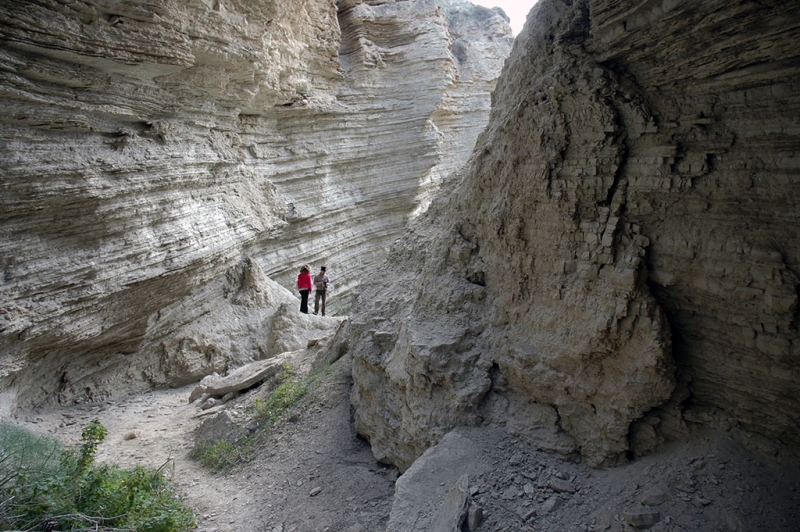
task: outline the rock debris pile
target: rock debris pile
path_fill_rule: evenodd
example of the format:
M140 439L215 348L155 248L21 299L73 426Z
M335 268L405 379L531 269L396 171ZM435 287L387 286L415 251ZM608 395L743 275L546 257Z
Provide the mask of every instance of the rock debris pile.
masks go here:
M457 518L464 530L529 531L629 531L647 529L655 531L736 530L790 530L800 515L798 504L800 484L790 472L765 457L752 454L730 439L709 433L696 435L690 441L619 468L600 470L534 449L527 443L501 430L486 428L460 428L450 433L436 446L425 452L398 481L394 505L387 530L460 530L456 528L435 528L436 518L448 504L448 492L461 490L467 500Z

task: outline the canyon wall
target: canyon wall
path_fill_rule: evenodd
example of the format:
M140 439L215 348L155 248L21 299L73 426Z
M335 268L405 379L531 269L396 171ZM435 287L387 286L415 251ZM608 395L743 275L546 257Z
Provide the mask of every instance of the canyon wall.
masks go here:
M456 425L501 425L544 449L582 456L590 465L608 465L648 451L700 424L712 424L765 451L800 445L800 345L797 302L800 266L800 130L795 114L800 102L800 6L781 2L541 0L533 9L493 92L491 119L466 167L396 244L379 277L391 279L389 286L363 286L351 325L356 428L369 439L377 458L405 468Z
M489 96L511 44L510 28L500 14L459 1L262 0L50 1L4 1L0 7L0 91L4 108L0 121L0 383L3 412L49 401L96 401L135 389L184 383L287 347L274 338L294 304L294 282L299 264L328 265L335 305L379 262L408 220L422 212L446 175L465 160L489 116Z

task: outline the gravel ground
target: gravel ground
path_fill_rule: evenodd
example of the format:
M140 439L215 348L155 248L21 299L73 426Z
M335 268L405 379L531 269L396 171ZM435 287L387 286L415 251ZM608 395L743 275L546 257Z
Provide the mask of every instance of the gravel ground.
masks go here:
M208 414L187 400L194 386L153 392L114 403L94 404L20 414L16 422L69 443L78 443L82 427L96 417L109 429L109 435L98 451L98 461L113 461L125 467L137 464L158 468L167 462L177 491L196 511L199 531L342 532L384 531L388 523L398 470L375 462L366 441L354 433L349 395L351 386L349 357L344 357L312 383L308 392L294 408L290 419L263 438L251 460L224 474L211 474L189 458L198 426ZM634 530L631 521L655 531L797 532L800 521L800 471L797 461L749 452L727 433L699 432L652 455L615 469L599 470L536 450L511 435L475 428L471 430L493 467L468 479L472 505L484 514L479 531L571 531ZM241 416L263 391L257 388L226 404L223 409Z

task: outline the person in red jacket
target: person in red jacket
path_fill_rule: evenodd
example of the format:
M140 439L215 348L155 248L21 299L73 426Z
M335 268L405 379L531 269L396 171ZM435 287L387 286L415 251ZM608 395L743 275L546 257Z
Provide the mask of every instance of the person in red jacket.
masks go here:
M297 285L301 298L300 312L308 314L308 296L313 286L312 281L312 277L309 266L302 266L297 281Z

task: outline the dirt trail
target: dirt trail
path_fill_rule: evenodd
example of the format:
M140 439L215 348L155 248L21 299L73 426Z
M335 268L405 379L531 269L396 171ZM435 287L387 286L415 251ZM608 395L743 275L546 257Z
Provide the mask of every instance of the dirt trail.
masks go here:
M194 443L193 432L203 420L197 402L189 405L188 398L195 385L177 389L157 391L110 404L77 406L22 416L18 422L38 432L54 435L64 442L79 443L81 430L92 419L98 419L108 428L108 436L98 449L97 459L129 467L139 464L155 469L172 460L168 466L177 492L196 510L199 532L249 531L290 532L331 531L362 532L383 530L386 526L397 476L396 469L377 464L364 440L358 437L352 429L349 399L349 359L343 359L311 385L308 394L297 404L293 420L275 430L251 461L226 474L211 474L188 457ZM258 389L225 406L242 409Z
M177 492L196 510L199 532L377 532L386 530L398 476L397 469L376 463L366 442L353 431L350 401L350 359L346 356L315 380L296 407L289 422L274 430L250 461L226 474L211 474L189 458L194 431L204 418L197 402L189 405L188 398L195 385L160 391L100 405L81 405L19 416L17 422L39 432L55 435L64 442L78 443L82 427L97 417L108 429L108 437L98 449L98 459L129 467L139 464L156 469L171 460L169 467ZM779 460L748 451L726 433L698 431L683 442L625 466L603 472L534 450L510 435L487 448L494 468L469 481L474 502L483 509L484 519L478 531L629 531L624 514L641 511L659 514L649 531L795 532L800 521L800 471L796 461ZM242 411L259 392L258 388L227 404L225 408ZM655 506L643 506L642 500L656 496L664 501Z

